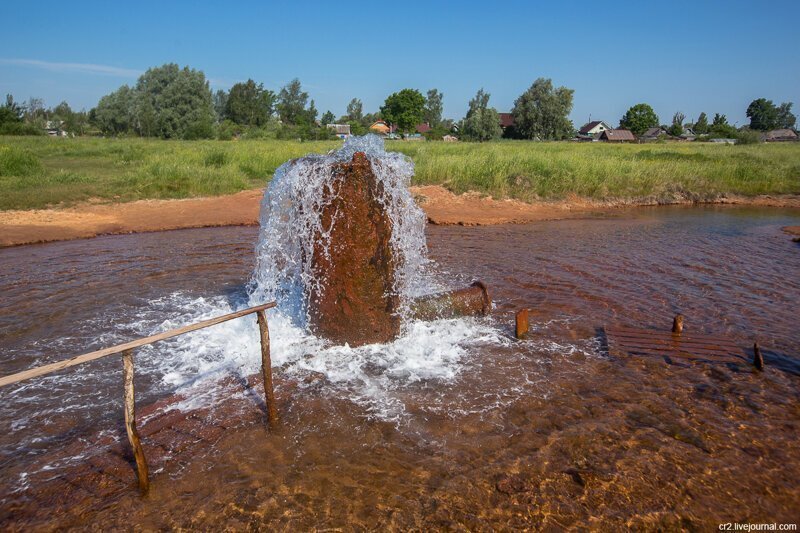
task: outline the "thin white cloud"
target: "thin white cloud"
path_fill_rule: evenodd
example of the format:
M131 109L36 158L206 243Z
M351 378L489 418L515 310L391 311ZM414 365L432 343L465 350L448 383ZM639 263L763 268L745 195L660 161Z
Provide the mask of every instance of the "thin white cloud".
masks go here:
M140 70L121 68L112 66L82 63L52 62L30 59L0 58L0 64L23 66L45 69L53 72L90 74L111 76L129 78L135 78L143 74Z

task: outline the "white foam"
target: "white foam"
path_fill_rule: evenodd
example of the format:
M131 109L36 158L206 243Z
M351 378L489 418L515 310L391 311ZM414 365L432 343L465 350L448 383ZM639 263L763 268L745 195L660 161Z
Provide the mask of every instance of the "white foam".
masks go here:
M507 342L504 336L485 319L468 318L441 320L431 322L413 321L407 324L402 335L391 343L354 347L333 345L310 334L278 308L268 311L273 366L282 377L302 379L312 373L323 374L331 386L346 390L349 397L365 405L380 418L396 418L404 409L392 394L422 381L433 380L447 381L457 378L465 360L471 352L489 344L502 344ZM260 371L260 340L255 318L243 317L142 349L137 355L137 369L160 378L164 391L200 385L204 388L212 381L225 374L250 375ZM176 293L153 302L136 326L142 334L150 334L234 311L234 307L223 298L198 298ZM212 389L200 396L189 395L193 401L178 405L184 409L190 409L216 400ZM184 310L167 320L152 320L163 315L159 307Z
M265 194L261 210L261 229L256 249L256 267L248 287L250 305L276 300L279 308L268 311L273 365L286 375L300 377L313 372L323 374L331 385L346 389L348 397L368 405L377 415L396 418L403 406L391 393L424 380L451 380L457 377L469 351L487 342L501 342L502 336L483 319L458 319L424 323L407 319L407 306L413 297L443 290L445 285L438 282L427 255L424 214L408 190L414 170L412 161L402 154L385 152L382 139L374 135L349 138L341 149L325 155L311 155L284 164L277 170ZM382 203L392 221L391 244L396 261L395 292L401 301L402 335L392 342L359 347L335 346L307 332L307 299L318 280L314 278L308 258L321 249L325 254L327 234L320 215L327 199L322 192L334 181L333 165L350 160L355 152L365 153L381 186L378 201ZM164 387L188 386L222 372L257 373L259 368L259 339L254 319L248 317L196 332L144 352L154 371L161 373ZM178 293L151 303L151 310L158 317L168 310L179 311L178 318L150 325L141 332L148 334L233 311L235 307L223 298L187 298Z
M342 148L325 155L312 155L288 162L278 168L266 191L261 207L261 228L256 251L256 267L249 285L250 305L275 300L279 307L269 312L274 364L289 373L321 372L331 383L347 388L351 397L369 404L386 417L398 413L398 403L389 397L388 391L423 380L450 380L458 375L462 359L472 346L490 339L499 340L499 334L479 320L465 319L425 323L408 319L408 307L413 297L445 289L432 273L425 238L425 215L415 202L409 190L414 168L412 161L402 154L386 152L381 138L375 135L348 138ZM307 333L309 295L320 281L314 275L309 258L316 253L327 253L329 228L323 227L321 214L328 199L324 193L335 182L334 165L351 160L355 152L364 152L380 185L377 199L383 206L392 222L391 246L396 263L394 291L401 303L399 312L403 321L402 335L391 343L358 347L333 346ZM256 341L252 333L238 337L251 343Z

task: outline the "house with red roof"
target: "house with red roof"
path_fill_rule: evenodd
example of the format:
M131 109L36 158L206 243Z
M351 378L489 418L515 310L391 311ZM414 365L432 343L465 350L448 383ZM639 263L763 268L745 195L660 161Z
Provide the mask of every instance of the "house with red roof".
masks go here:
M630 130L620 129L607 129L602 132L599 137L599 140L609 142L616 142L620 143L625 142L636 142L636 138Z

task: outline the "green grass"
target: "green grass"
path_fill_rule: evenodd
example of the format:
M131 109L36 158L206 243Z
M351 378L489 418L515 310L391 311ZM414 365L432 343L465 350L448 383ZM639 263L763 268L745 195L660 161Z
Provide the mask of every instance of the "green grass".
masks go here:
M212 141L169 141L138 139L126 139L23 137L0 137L0 210L40 208L57 205L69 205L92 198L113 201L131 201L139 199L160 199L223 195L264 186L281 163L311 152L324 152L337 147L338 142L252 141L234 142Z
M458 193L474 190L501 198L510 197L525 200L567 198L573 196L595 199L620 199L645 198L668 199L677 195L700 199L714 198L722 194L754 195L800 193L800 143L738 146L697 143L677 143L634 145L611 145L603 143L535 143L520 141L510 141L477 145L465 143L394 143L390 148L407 153L416 163L416 184L441 184Z
M800 144L783 144L736 146L701 144L610 145L595 143L540 143L509 141L482 144L390 141L386 148L408 154L416 164L415 184L439 184L457 193L475 191L500 198L509 197L525 200L569 198L575 196L594 199L669 198L679 196L703 200L725 194L752 195L800 193ZM68 205L92 198L110 201L223 195L266 185L277 167L287 160L313 152L322 153L340 145L340 141L305 142L272 140L226 141L169 141L138 139L19 137L0 137L0 206L1 210L39 208L57 205Z

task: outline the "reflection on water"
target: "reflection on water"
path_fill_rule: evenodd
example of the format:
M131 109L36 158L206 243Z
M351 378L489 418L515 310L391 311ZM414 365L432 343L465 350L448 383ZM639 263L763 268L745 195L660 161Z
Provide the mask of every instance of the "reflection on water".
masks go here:
M282 428L269 436L258 424L224 437L212 450L154 476L154 494L144 503L133 493L86 497L56 518L24 488L26 476L63 444L117 428L121 411L118 361L110 358L82 368L0 391L0 525L119 526L256 529L265 522L286 530L319 527L531 528L560 527L677 529L714 526L721 522L797 522L800 514L800 376L797 302L800 296L800 248L779 231L780 226L799 223L797 212L733 208L660 208L635 211L618 218L482 228L428 227L429 248L440 271L462 283L478 277L489 285L497 309L490 319L419 324L399 344L354 354L325 347L274 345L278 382L300 384L281 406ZM0 373L6 374L175 325L242 305L253 259L255 228L222 228L135 235L0 250ZM609 360L595 338L596 327L613 323L668 329L676 311L687 316L686 330L726 335L747 345L755 336L767 351L767 373L709 365L671 366L654 359ZM258 358L254 324L244 323L203 336L174 341L139 354L137 384L141 404L165 397L195 375L256 371ZM514 311L530 307L533 336L522 343L511 338ZM342 375L350 356L354 360L351 380Z

